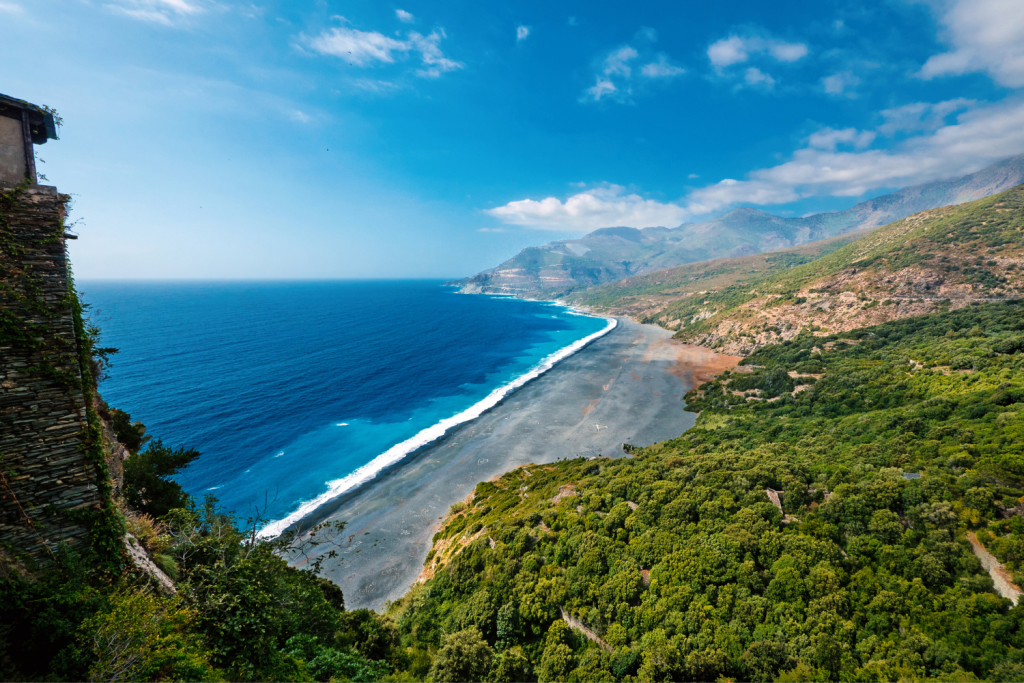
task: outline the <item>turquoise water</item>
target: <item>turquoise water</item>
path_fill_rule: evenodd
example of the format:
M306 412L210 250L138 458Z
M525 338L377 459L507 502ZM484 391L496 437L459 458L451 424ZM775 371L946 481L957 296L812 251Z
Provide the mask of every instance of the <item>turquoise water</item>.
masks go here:
M103 345L120 348L109 376L99 386L105 401L147 424L148 433L170 445L198 448L204 455L176 477L192 495L212 494L243 518L259 508L269 520L291 519L324 499L364 482L454 425L493 405L512 384L540 371L555 353L571 353L573 345L607 328L607 320L579 315L554 304L458 293L433 281L247 282L243 283L117 282L87 281L79 284L93 317L103 330Z

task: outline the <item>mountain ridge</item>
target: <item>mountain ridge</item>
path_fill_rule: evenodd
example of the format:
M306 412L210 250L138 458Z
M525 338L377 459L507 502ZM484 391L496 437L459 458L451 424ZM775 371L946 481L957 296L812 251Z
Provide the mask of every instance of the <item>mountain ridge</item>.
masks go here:
M675 228L658 227L636 228L622 226L601 228L576 239L562 240L524 249L504 263L465 279L449 282L467 293L493 293L550 297L564 296L576 290L684 264L726 257L737 257L784 249L861 230L876 228L927 209L959 204L992 195L1024 182L1024 154L1000 161L972 174L913 186L862 202L844 211L823 213L797 218L779 217L752 207L742 207L709 221L684 224Z
M836 238L783 251L742 258L689 264L587 289L568 297L571 303L631 317L678 331L675 337L731 354L746 355L768 344L788 341L807 329L816 334L838 333L897 319L962 308L978 302L1021 298L1024 288L1024 188L1022 184L998 194L968 203L930 209L879 228Z

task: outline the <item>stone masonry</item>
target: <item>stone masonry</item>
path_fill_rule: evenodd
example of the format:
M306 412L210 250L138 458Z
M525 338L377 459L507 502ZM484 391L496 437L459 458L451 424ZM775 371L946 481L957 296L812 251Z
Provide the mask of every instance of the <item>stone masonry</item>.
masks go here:
M87 542L88 528L70 512L101 506L98 467L89 460L84 447L87 419L81 384L81 372L62 222L63 200L53 187L32 186L14 200L0 205L0 546L12 546L44 560L60 542L75 547Z

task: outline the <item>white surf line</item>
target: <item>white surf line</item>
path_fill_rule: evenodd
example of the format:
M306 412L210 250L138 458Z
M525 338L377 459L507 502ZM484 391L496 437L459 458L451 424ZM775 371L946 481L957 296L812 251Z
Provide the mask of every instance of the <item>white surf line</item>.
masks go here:
M509 393L548 371L560 361L571 356L591 342L607 334L617 326L617 320L610 317L605 328L551 354L533 369L491 392L488 396L464 411L424 429L411 438L399 443L343 478L328 482L328 490L314 499L301 503L298 509L284 518L267 524L258 532L261 537L275 537L287 528L332 499L372 479L384 469L400 461L409 454L441 437L453 427L476 418L497 404Z

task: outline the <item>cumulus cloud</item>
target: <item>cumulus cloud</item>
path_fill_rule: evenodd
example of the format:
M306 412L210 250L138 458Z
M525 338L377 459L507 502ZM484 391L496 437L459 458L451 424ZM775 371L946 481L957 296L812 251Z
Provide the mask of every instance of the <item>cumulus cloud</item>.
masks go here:
M851 95L849 89L861 84L861 79L854 75L852 72L844 71L826 77L822 79L822 84L826 93L834 95Z
M523 25L519 25L516 30L516 38L517 42L523 41L529 36L531 31L530 27Z
M591 99L595 102L608 95L612 95L618 92L616 86L609 80L598 77L594 86L585 90L586 99Z
M773 88L775 84L775 78L755 67L748 67L744 73L744 80L747 85L757 87L761 87L769 89Z
M409 32L409 41L413 48L419 51L424 68L417 71L418 76L430 78L438 78L442 73L453 71L465 67L462 63L450 59L444 56L438 45L441 39L447 36L442 29L437 29L427 36L423 36L415 32Z
M1024 97L982 107L964 99L932 104L911 105L888 111L887 122L874 131L824 128L809 136L806 146L794 152L790 161L749 173L745 179L729 179L695 190L679 201L665 203L626 193L619 185L579 192L564 201L554 197L514 201L487 213L506 223L538 228L589 230L601 227L623 225L634 227L658 225L673 226L686 220L738 205L766 205L781 204L816 196L858 196L875 189L907 186L972 172L1001 159L1024 152ZM897 130L919 132L887 150L869 148L878 134L889 134ZM960 111L955 121L946 123L934 116Z
M713 66L719 69L748 61L755 55L762 55L770 57L776 61L788 63L797 61L808 54L808 47L802 43L793 43L775 39L769 39L755 36L743 37L736 35L732 35L727 38L718 40L709 46L707 54Z
M604 61L604 69L603 71L605 75L620 75L626 78L631 77L631 69L628 63L637 58L639 54L636 49L629 46L625 46L611 52Z
M415 23L415 17L410 12L400 9L395 9L396 15L399 20L404 23Z
M943 29L942 38L952 46L952 50L929 57L917 75L924 79L975 72L984 72L1001 85L1015 88L1024 86L1024 17L1019 0L931 0L930 2Z
M170 26L191 15L199 14L205 11L204 7L194 0L190 2L185 0L121 0L120 2L104 5L108 10L143 21Z
M580 102L597 102L604 98L620 102L630 102L634 84L642 91L650 86L645 86L643 81L667 80L685 73L685 68L672 64L668 56L662 53L654 54L651 48L653 43L657 41L657 32L649 28L642 28L634 36L630 44L617 47L606 54L596 64L595 84L585 90ZM641 79L638 83L634 72L638 66Z
M445 57L438 44L445 36L443 29L437 29L426 36L411 30L404 41L387 36L375 31L362 31L354 28L342 27L327 30L317 36L303 39L307 46L319 54L340 57L353 66L365 67L377 64L390 64L412 52L418 52L423 66L416 72L420 77L437 78L443 73L463 68L463 64Z
M646 64L642 67L641 72L644 77L651 78L670 78L684 74L686 69L668 63L667 55L661 54L657 61Z
M635 60L640 54L632 46L624 46L614 50L607 55L602 62L601 71L595 78L595 85L585 90L581 100L596 102L607 96L622 101L631 94L631 89L627 86L620 89L612 79L617 78L623 83L628 83L632 75L631 61Z
M511 202L501 207L484 211L505 223L533 228L588 231L601 227L618 226L677 226L689 215L687 210L679 205L646 199L636 194L626 194L625 189L615 184L574 194L563 202L552 196L539 201L528 199Z

